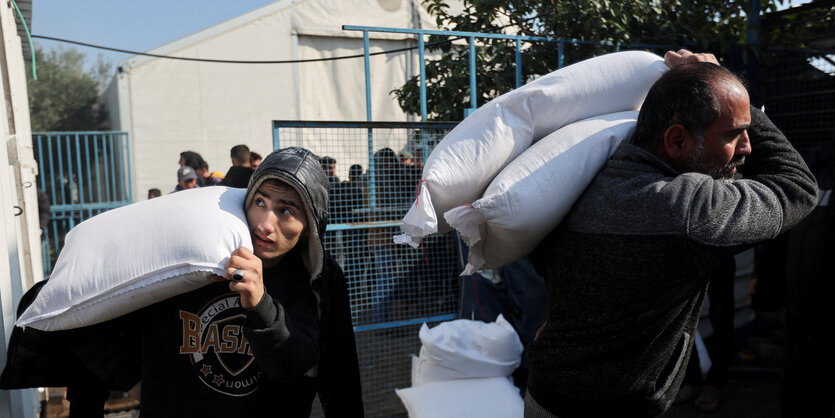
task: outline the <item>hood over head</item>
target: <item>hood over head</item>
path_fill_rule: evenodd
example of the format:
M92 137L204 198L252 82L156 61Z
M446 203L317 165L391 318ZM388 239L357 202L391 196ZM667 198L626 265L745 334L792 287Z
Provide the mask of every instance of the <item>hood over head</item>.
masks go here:
M311 275L311 280L318 276L322 269L324 257L324 250L321 238L324 234L327 223L329 183L327 176L320 166L318 158L310 151L304 148L296 147L287 147L275 151L266 156L250 178L244 203L244 210L248 209L252 203L255 193L264 181L271 180L276 180L287 184L294 188L304 202L308 217L309 230L306 239L300 243L307 242L307 251L301 251L303 261Z

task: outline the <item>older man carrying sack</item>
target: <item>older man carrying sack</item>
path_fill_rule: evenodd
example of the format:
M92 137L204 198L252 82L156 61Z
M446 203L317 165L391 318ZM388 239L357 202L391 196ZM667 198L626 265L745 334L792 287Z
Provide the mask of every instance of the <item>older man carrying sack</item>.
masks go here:
M525 417L548 417L655 416L668 409L683 378L708 281L725 256L789 230L814 208L817 190L814 177L781 132L758 110L750 107L747 91L735 76L718 65L712 55L697 55L684 50L665 56L670 69L652 86L640 111L634 138L622 143L561 224L533 251L532 258L548 287L548 318L537 339L527 347L531 370L526 401ZM746 178L733 179L738 169Z

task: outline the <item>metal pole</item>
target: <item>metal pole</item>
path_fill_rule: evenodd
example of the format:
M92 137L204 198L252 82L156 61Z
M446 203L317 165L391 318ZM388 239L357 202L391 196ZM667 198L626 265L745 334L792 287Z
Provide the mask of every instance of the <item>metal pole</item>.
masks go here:
M372 121L372 112L371 93L370 70L369 33L366 29L363 33L364 61L365 78L366 92L366 105L367 121Z
M470 93L470 110L473 111L477 108L476 73L475 46L475 37L471 36L469 38L469 59Z
M425 50L423 34L418 34L418 43L420 67L420 104L421 120L425 122L427 119L426 86Z
M747 24L747 43L750 45L758 43L759 27L759 17L761 6L760 0L749 0L750 10L748 14Z
M516 80L515 87L518 88L522 85L521 81L522 75L522 62L521 43L521 39L517 38L516 41Z

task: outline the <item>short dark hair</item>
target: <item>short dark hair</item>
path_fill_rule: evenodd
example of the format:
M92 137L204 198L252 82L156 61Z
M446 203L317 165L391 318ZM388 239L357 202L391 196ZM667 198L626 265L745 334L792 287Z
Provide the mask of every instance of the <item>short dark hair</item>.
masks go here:
M395 165L399 163L398 155L390 148L386 147L375 152L374 156L374 160L375 164L386 165Z
M230 155L231 159L236 162L240 164L246 164L250 162L250 152L249 148L245 145L241 144L242 145L237 145L231 148Z
M250 162L252 162L256 160L262 160L262 156L259 154L255 152L250 152Z
M156 188L152 188L148 190L148 195L151 196L159 197L161 196L161 192L160 189Z
M196 170L201 168L205 162L201 155L199 153L192 151L185 151L180 153L180 155L184 162L184 165L191 167Z
M721 110L716 91L721 81L732 81L744 86L741 80L728 70L715 64L702 62L678 66L668 71L657 80L650 89L640 110L633 139L635 145L653 152L662 144L665 131L672 125L680 124L697 137L702 137L706 128L718 118Z
M319 162L323 169L327 168L327 166L336 164L336 160L334 158L327 156L321 156L323 157L319 157Z
M349 171L349 179L354 179L358 178L362 175L363 169L361 165L359 164L354 164L350 166Z

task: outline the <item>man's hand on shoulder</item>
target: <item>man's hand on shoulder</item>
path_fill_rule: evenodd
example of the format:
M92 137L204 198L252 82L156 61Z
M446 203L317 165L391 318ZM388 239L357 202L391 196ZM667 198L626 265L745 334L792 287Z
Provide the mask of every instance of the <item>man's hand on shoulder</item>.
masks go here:
M698 62L709 62L717 65L721 65L713 54L705 53L694 53L685 49L681 49L677 52L669 51L664 55L665 62L671 69L681 65Z
M234 251L226 264L226 278L229 282L229 286L230 290L240 295L241 306L245 309L250 309L259 303L264 295L264 290L261 260L248 249L242 246ZM232 278L238 269L242 276L238 278Z

